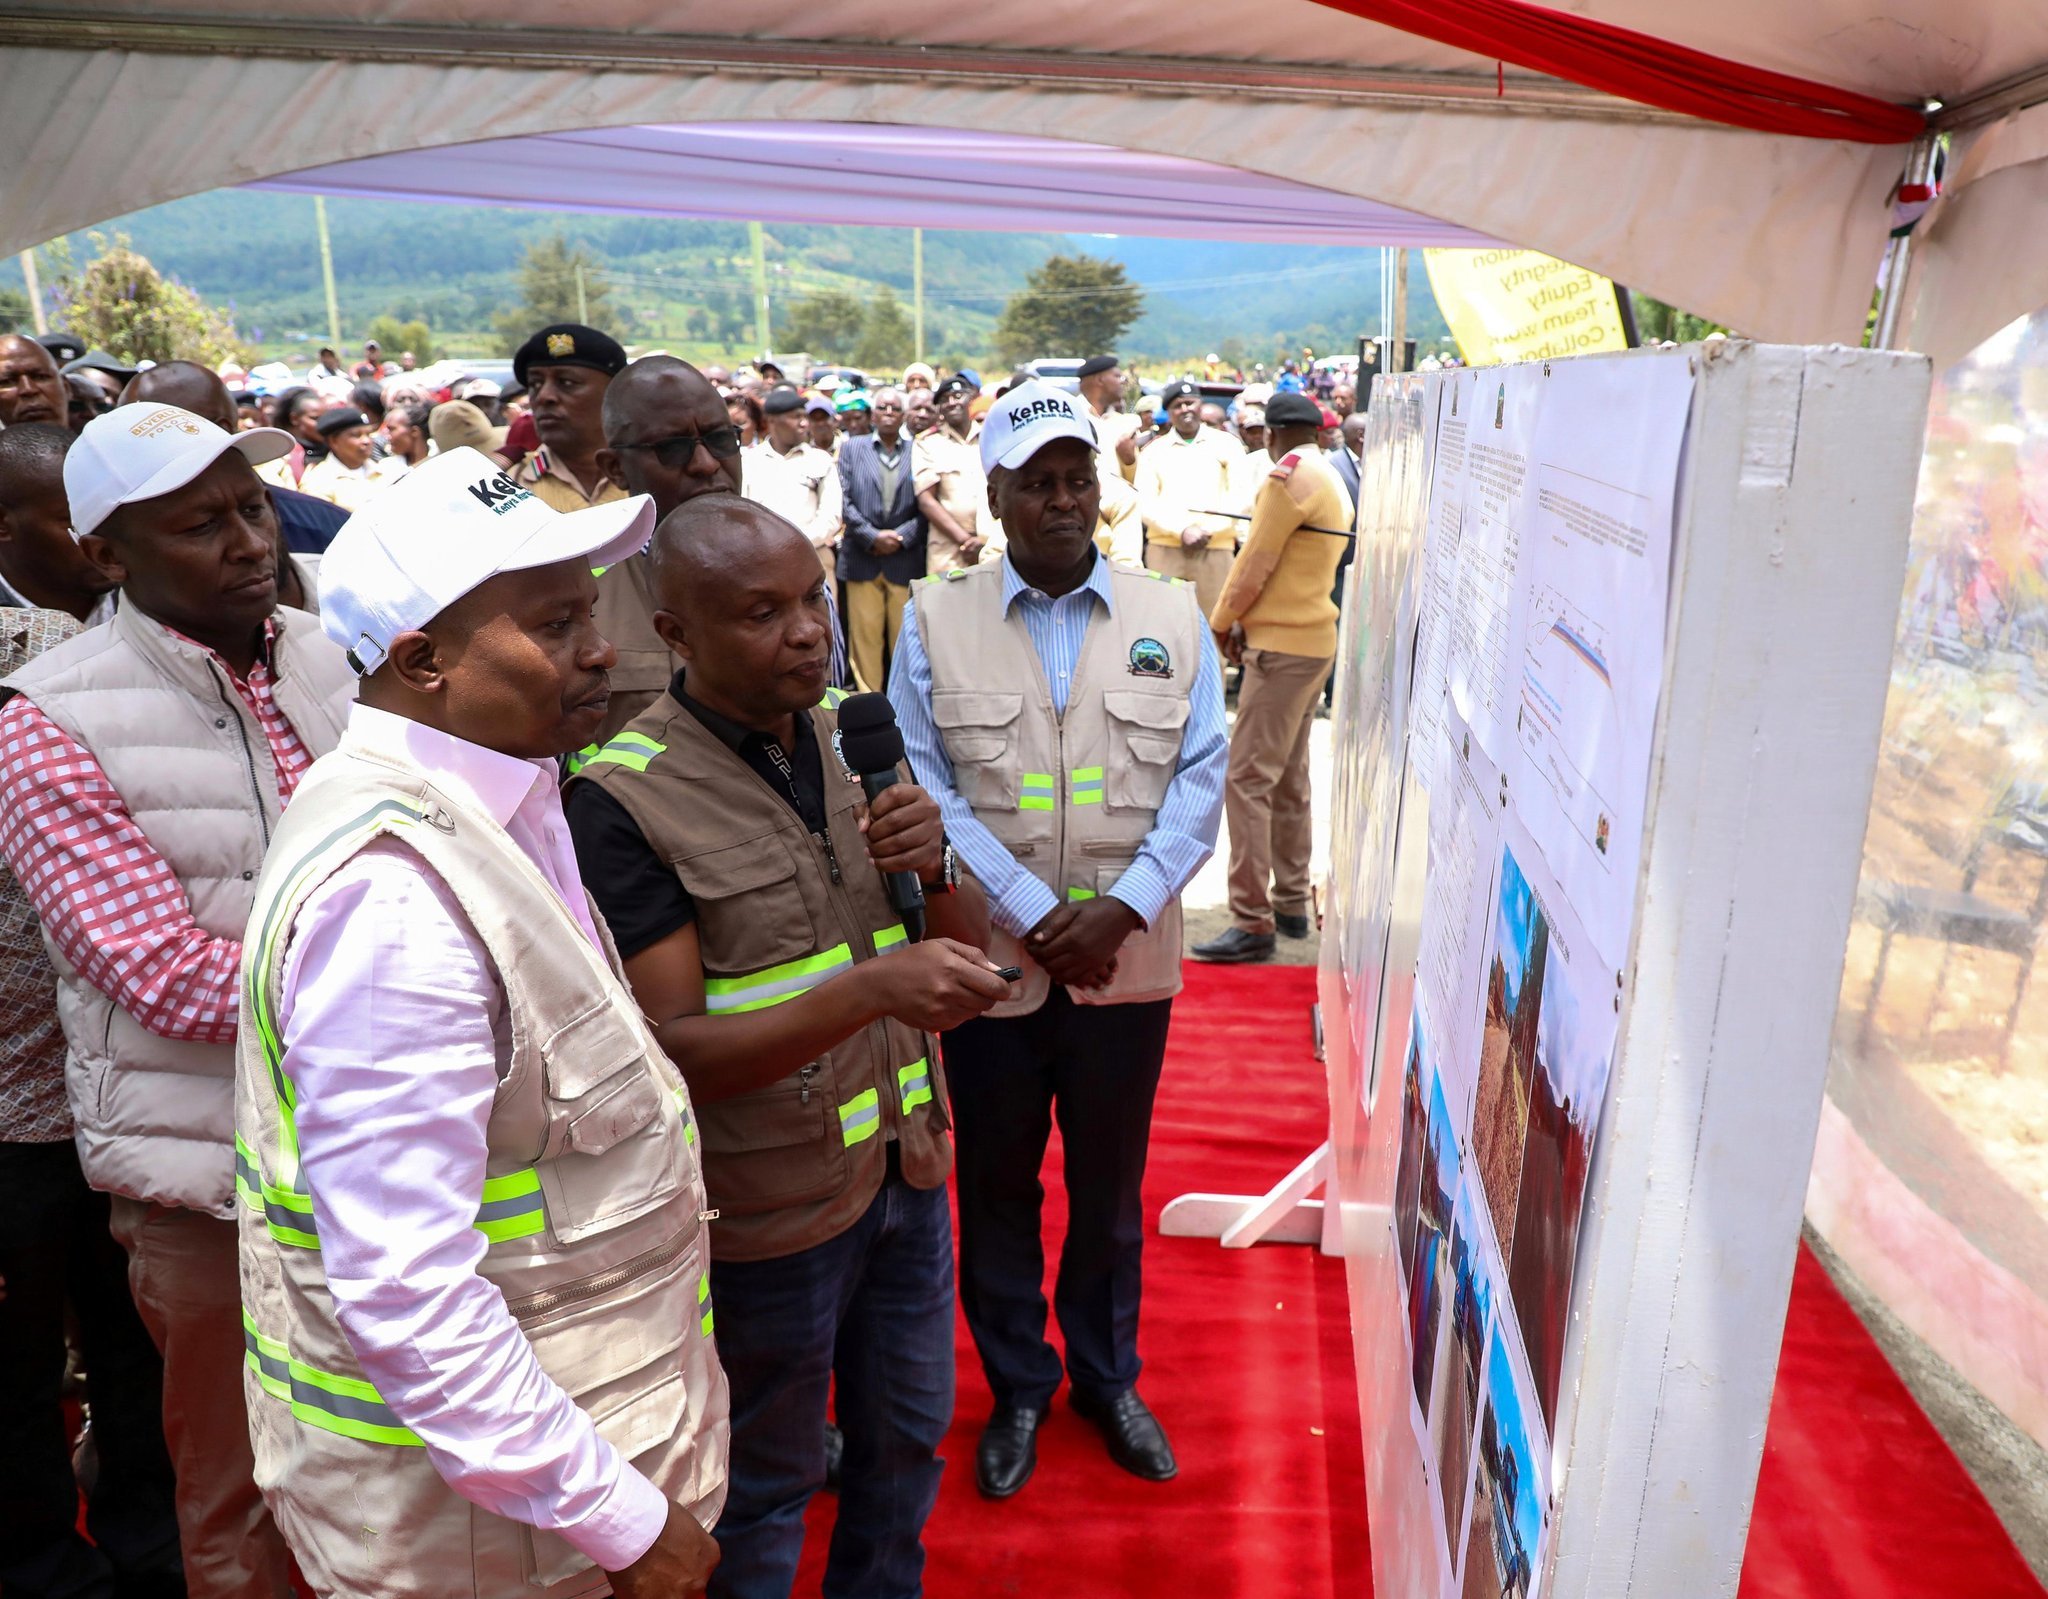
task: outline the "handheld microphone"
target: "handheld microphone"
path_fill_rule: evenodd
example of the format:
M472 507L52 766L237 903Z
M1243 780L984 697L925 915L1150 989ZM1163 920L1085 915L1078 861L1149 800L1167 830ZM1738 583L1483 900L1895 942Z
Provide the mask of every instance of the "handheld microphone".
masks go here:
M893 708L884 694L871 692L851 695L838 708L840 755L847 768L857 774L870 805L898 779L896 768L904 756L904 746ZM923 889L915 872L901 871L883 874L888 901L899 914L911 942L922 941L927 923Z

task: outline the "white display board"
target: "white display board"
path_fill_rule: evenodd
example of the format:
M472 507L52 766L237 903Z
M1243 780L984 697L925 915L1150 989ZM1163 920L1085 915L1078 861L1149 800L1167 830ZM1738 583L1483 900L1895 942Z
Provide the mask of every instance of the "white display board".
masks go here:
M1877 744L1928 385L1926 362L1894 353L1716 344L1381 380L1375 388L1340 669L1333 857L1320 984L1333 1106L1333 1171L1358 1356L1376 1592L1395 1596L1733 1595L1737 1583L1792 1270Z

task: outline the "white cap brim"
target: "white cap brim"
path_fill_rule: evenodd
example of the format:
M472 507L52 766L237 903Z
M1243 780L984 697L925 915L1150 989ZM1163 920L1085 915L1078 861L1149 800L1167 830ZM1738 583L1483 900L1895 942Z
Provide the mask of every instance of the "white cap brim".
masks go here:
M585 559L594 568L607 567L639 553L648 544L655 526L654 502L650 496L638 495L560 514L537 526L534 535L506 552L496 568L499 573L531 569L571 559Z

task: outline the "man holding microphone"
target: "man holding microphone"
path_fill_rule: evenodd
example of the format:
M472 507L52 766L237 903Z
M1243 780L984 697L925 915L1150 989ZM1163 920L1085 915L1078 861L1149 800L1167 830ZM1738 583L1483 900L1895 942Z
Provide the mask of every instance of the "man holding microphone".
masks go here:
M567 811L584 877L616 933L634 994L699 1105L722 1353L734 1392L730 1495L716 1530L724 1559L709 1591L722 1599L788 1599L802 1551L804 1507L825 1478L828 1393L845 1440L838 1516L822 1587L827 1599L913 1599L922 1591L922 1528L935 1499L954 1394L952 1240L945 1184L952 1162L946 1082L930 1035L983 1012L1011 990L981 954L988 924L980 889L958 878L933 800L901 780L865 804L853 777L857 730L841 728L828 680L827 581L804 534L767 508L727 492L690 497L662 522L651 551L656 627L678 661L668 692L588 761L567 789ZM920 881L931 936L920 944L909 898Z
M339 748L314 765L273 837L246 937L235 1101L246 1395L259 1484L316 1595L405 1599L520 1592L660 1598L701 1594L719 1555L709 1531L723 1503L728 1392L714 1346L704 1199L690 1098L626 989L615 948L580 885L556 786L556 757L591 740L607 710L612 649L592 624L593 570L637 551L653 519L644 497L559 514L479 452L456 448L422 465L351 519L325 557L321 622L362 682Z

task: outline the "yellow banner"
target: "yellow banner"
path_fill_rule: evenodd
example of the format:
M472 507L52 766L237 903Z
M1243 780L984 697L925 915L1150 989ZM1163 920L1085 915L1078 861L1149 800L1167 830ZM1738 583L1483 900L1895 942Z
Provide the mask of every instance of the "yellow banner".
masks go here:
M1558 259L1527 250L1426 249L1423 253L1432 292L1466 363L1476 366L1623 349L1627 343L1612 281Z

